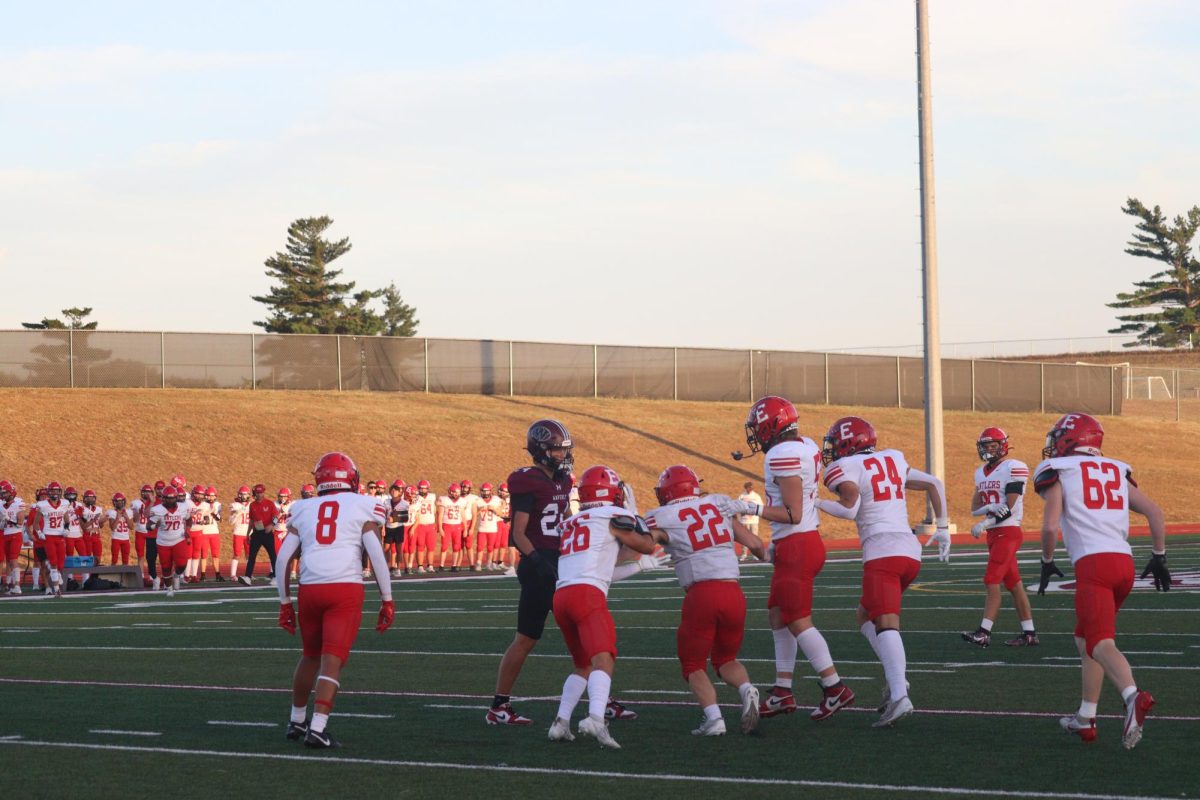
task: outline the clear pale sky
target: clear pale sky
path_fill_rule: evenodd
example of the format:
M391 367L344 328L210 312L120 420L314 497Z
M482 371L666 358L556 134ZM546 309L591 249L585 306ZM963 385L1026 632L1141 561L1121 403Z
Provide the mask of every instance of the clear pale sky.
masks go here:
M428 336L639 344L819 349L921 341L914 5L910 0L757 2L290 2L136 2L9 4L0 36L0 104L5 122L0 162L0 272L4 277L3 329L76 305L91 306L104 329L250 331L266 309L248 298L269 286L261 262L284 245L287 224L296 217L329 214L355 247L336 264L364 288L397 282ZM1121 252L1134 226L1119 209L1131 194L1174 215L1200 202L1200 19L1195 3L1103 0L931 0L931 29L943 341L1101 335L1116 322L1104 303L1150 272L1150 263Z

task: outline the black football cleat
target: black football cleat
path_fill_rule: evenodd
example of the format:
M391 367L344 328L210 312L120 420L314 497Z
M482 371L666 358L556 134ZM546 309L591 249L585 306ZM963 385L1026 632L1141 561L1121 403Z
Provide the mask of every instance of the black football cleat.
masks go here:
M289 721L286 733L286 738L290 741L296 741L304 739L309 729L309 725L308 721L298 723Z
M316 749L332 749L340 747L340 743L332 738L328 730L319 732L315 731L310 728L307 732L304 741L305 747Z

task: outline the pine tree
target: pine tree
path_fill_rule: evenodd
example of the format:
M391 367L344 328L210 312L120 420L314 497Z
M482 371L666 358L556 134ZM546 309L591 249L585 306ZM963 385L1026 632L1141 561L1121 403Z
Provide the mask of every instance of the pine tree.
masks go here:
M1169 223L1158 206L1148 210L1137 198L1128 198L1123 212L1140 220L1124 252L1134 256L1148 258L1161 262L1165 267L1145 280L1134 282L1135 291L1119 293L1116 301L1108 304L1112 309L1157 308L1141 313L1117 316L1124 323L1108 333L1136 333L1138 338L1125 346L1149 345L1159 347L1195 346L1200 338L1200 323L1197 318L1200 307L1200 262L1193 253L1193 241L1200 227L1200 207L1194 206L1183 216L1177 216Z
M345 308L345 299L355 287L355 282L337 282L343 271L329 268L330 264L352 248L348 237L333 242L322 236L334 221L327 216L296 219L289 227L286 249L265 260L267 275L279 282L264 296L252 296L253 300L267 305L270 310L268 319L253 323L271 333L338 333L337 326Z
M37 330L95 330L99 324L95 321L86 322L82 321L92 313L93 308L89 307L82 308L78 307L63 309L61 313L66 317L66 322L56 318L43 318L39 323L21 323L24 328Z
M410 337L416 334L419 321L415 316L415 308L405 303L394 282L381 291L384 307L381 320L383 336Z

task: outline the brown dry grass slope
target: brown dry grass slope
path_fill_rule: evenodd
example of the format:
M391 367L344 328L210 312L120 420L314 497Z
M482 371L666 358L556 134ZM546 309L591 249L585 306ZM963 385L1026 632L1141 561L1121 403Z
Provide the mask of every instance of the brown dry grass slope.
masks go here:
M761 490L760 459L733 463L729 451L744 447L742 424L748 404L565 398L514 398L411 393L252 392L193 390L2 390L0 394L4 446L0 458L0 475L16 482L21 495L32 500L32 488L52 479L98 490L104 505L117 489L132 497L140 484L181 472L190 482L216 483L225 502L239 483L265 482L272 492L284 484L296 491L319 454L341 448L356 459L366 479L429 478L439 493L451 479L499 482L515 467L529 462L522 446L528 422L542 416L555 416L568 425L575 439L578 470L599 462L612 466L634 485L643 508L653 503L652 487L662 467L686 462L706 479L706 489L736 494L748 478ZM1106 454L1132 462L1141 486L1165 507L1169 522L1200 522L1200 489L1192 478L1200 424L1117 417L1102 419L1108 433ZM955 521L968 527L971 480L977 461L973 442L983 427L997 424L1009 431L1015 455L1034 466L1053 415L946 412L946 455L951 511ZM835 418L852 412L869 418L878 429L880 445L902 448L917 467L924 463L923 415L913 410L816 406L800 408L802 433L818 439ZM828 536L853 536L851 527L826 520L822 526ZM1033 500L1026 528L1037 525L1040 504Z

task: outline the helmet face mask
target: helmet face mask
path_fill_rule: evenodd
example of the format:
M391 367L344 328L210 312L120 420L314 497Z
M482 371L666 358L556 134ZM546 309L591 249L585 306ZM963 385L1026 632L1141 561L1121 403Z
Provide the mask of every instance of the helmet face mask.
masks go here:
M1008 436L1003 430L997 427L988 427L979 435L977 442L977 450L980 460L990 463L996 462L1009 454Z
M567 429L561 422L551 419L542 419L534 422L527 431L527 450L533 458L534 463L548 470L552 476L560 479L570 474L573 468L573 443Z
M118 492L112 496L112 502L115 509L119 511L125 508L127 500L123 494Z

